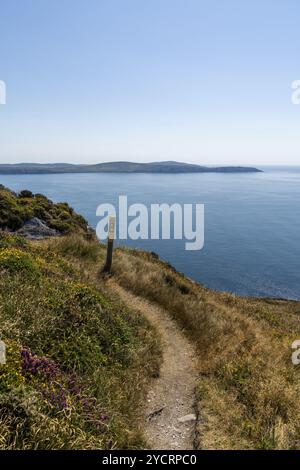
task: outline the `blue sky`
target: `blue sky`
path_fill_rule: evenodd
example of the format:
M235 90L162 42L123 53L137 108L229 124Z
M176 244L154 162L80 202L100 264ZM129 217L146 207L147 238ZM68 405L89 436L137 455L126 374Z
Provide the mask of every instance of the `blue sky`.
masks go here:
M0 106L0 162L95 162L115 160L147 161L172 159L209 164L300 164L300 106L291 105L291 83L300 78L300 31L299 27L300 9L299 0L95 0L0 0L0 79L7 83L7 104Z

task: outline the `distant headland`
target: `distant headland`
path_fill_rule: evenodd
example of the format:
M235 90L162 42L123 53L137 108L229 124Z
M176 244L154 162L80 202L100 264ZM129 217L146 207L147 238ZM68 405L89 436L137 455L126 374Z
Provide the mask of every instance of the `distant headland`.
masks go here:
M210 167L194 164L183 163L174 161L167 161L147 163L138 163L132 162L120 161L118 162L110 162L95 164L78 164L58 163L48 164L30 163L8 164L0 164L0 174L30 174L75 173L167 173L230 173L257 173L263 171L252 167L232 166Z

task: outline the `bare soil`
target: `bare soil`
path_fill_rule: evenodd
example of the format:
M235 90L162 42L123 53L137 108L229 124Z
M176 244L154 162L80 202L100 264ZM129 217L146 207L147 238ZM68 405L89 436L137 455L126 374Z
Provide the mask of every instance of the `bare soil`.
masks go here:
M161 338L163 358L160 370L159 377L154 379L143 410L143 422L144 434L149 447L154 450L194 450L194 436L197 419L195 413L195 389L197 377L197 364L195 351L193 346L178 326L163 309L127 291L111 280L109 283L124 302L132 308L141 312L156 329Z

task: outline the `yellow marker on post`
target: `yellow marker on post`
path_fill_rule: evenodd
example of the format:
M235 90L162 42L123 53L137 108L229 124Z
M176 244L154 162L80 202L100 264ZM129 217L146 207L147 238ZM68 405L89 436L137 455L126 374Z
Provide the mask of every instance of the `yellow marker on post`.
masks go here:
M115 237L116 221L116 217L112 215L109 219L108 237L107 248L107 254L105 266L104 265L103 272L106 273L110 273L111 271L113 252L113 245Z
M115 216L111 216L110 218L109 216L109 222L108 239L110 240L114 240L115 238L115 232L116 222L116 218Z

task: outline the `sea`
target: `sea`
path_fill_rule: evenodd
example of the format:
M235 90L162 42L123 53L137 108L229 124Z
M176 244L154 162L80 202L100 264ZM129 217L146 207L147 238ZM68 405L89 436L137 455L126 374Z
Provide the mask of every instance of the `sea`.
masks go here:
M185 246L186 240L117 240L116 244L129 246L155 252L164 260L168 261L178 270L193 279L214 290L231 292L240 295L291 299L300 300L300 167L261 167L263 173L145 174L118 174L114 173L84 174L10 175L0 175L0 183L15 191L28 189L35 193L42 193L56 202L68 202L74 209L85 217L94 228L100 220L95 211L100 204L109 203L117 207L120 194L128 197L128 204L141 203L150 209L150 204L204 204L204 223L205 239L203 248L198 251L186 251Z

